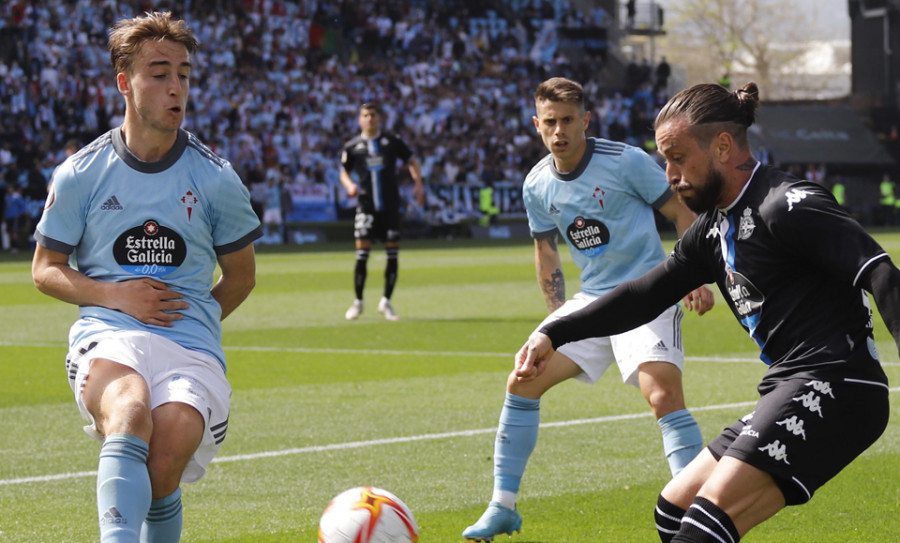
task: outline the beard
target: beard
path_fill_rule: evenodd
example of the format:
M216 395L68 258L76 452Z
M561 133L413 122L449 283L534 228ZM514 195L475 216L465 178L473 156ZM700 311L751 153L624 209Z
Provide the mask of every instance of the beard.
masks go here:
M694 186L692 194L688 195L678 191L678 196L685 205L694 212L698 214L711 210L716 207L720 200L724 189L725 180L722 174L710 166L709 172L702 187Z

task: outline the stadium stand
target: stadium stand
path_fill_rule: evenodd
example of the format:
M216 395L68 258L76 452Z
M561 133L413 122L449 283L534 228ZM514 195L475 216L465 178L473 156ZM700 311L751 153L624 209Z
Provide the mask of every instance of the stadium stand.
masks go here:
M355 132L358 104L372 100L384 104L387 129L403 134L422 161L428 192L427 208L408 218L426 234L446 231L439 227L474 220L480 215L477 188L491 185L499 217L524 216L517 192L525 173L545 152L531 125L533 89L539 81L557 74L583 82L593 114L592 134L641 146L653 140L649 128L657 108L667 99L665 89L653 87L651 69L643 65L635 77L614 77L606 67L605 40L584 40L584 36L603 36L613 21L603 9L580 11L566 0L410 0L334 1L228 0L171 2L96 0L13 0L0 6L0 188L17 184L29 204L31 228L38 217L54 167L65 158L64 145L73 138L83 144L120 123L124 104L114 85L105 45L107 28L117 20L155 9L168 9L188 20L203 42L194 62L188 128L233 164L251 190L263 185L267 176L279 176L288 192L288 221L327 221L351 216L353 205L337 182L338 155L342 141ZM593 47L566 48L567 36L576 36Z

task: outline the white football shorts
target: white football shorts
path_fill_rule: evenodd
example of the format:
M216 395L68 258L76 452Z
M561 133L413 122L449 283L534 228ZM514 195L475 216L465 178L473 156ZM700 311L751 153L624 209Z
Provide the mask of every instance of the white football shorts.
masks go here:
M668 362L683 370L684 354L680 327L683 313L678 305L674 305L665 311L654 320L625 333L607 337L590 338L562 345L558 351L575 362L584 372L575 378L590 384L596 382L613 362L617 363L623 382L639 388L638 366L644 362L659 361ZM597 298L580 292L547 317L535 330L538 330L546 324L584 307Z
M224 440L228 424L230 406L231 388L221 364L213 356L199 351L187 349L172 341L156 334L139 331L113 331L94 334L70 348L66 361L70 385L82 417L90 423L84 427L85 433L102 442L103 437L96 429L95 421L84 405L82 392L90 371L91 362L98 358L107 359L128 366L143 376L149 387L152 409L169 402L180 402L194 407L204 418L205 430L200 444L182 475L182 482L194 482L201 478Z

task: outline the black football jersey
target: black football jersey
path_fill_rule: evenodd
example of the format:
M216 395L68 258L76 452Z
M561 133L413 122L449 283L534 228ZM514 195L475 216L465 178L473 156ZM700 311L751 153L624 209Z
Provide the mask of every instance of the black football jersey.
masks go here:
M718 285L733 313L761 349L761 359L770 367L767 379L803 377L805 372L827 370L829 366L866 378L885 382L872 336L872 312L867 294L858 285L858 279L877 261L889 257L873 238L837 204L830 192L815 183L803 181L771 167L760 166L735 202L727 209L702 213L684 235L665 264L667 272Z
M382 132L376 137L369 139L359 135L350 140L344 145L341 157L342 167L353 177L359 188L358 197L358 208L364 212L399 212L400 201L398 184L397 161L407 162L412 157L412 151L402 139L392 134Z

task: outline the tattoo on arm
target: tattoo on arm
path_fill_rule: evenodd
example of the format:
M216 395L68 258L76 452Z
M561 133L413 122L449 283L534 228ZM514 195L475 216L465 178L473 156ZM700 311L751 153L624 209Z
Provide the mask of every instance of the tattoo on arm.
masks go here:
M541 287L545 297L548 301L552 301L562 305L565 301L565 282L564 275L561 269L558 268L551 274L550 279L546 279L542 281Z
M740 171L752 171L756 165L757 161L753 158L749 157L745 162L737 166L736 169Z

